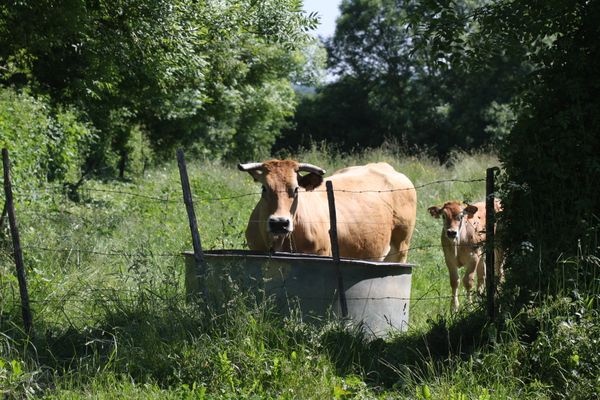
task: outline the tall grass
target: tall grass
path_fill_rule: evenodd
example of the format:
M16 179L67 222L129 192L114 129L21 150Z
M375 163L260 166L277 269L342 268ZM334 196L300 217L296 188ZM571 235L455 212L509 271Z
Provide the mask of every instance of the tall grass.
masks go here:
M449 315L449 283L439 241L441 226L427 214L427 207L452 199L473 201L483 199L485 182L436 182L448 180L472 181L484 178L486 168L498 164L494 155L456 153L443 165L424 154L407 154L393 147L346 155L315 147L293 157L333 170L344 166L384 160L411 178L418 188L417 226L408 260L416 265L413 271L409 333L399 333L385 340L368 341L361 332L333 320L321 327L306 324L297 314L284 318L273 312L272 305L239 293L217 308L184 301L182 251L192 248L185 210L181 201L178 170L173 161L147 171L144 176L128 181L89 181L81 188L79 202L72 202L62 188L50 187L17 191L16 199L34 314L34 334L29 338L21 330L18 290L13 274L10 241L5 229L0 244L0 392L10 396L44 395L50 398L340 398L514 398L531 392L545 399L555 381L544 376L527 381L509 363L527 359L528 348L519 334L494 340L499 344L486 348L495 336L484 329L485 321L478 312ZM260 197L260 189L233 165L212 161L191 161L188 167L204 249L244 247L244 229L252 207Z

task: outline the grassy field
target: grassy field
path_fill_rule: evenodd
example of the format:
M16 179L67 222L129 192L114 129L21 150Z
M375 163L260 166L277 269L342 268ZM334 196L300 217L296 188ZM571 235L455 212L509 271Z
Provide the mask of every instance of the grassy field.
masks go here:
M447 350L480 332L483 323L478 312L449 316L449 284L441 250L439 245L440 224L427 214L427 207L452 199L474 201L483 199L485 168L499 164L493 155L456 153L445 166L424 155L411 155L382 149L349 156L314 149L294 157L330 170L373 161L387 161L410 178L418 188L417 226L408 261L417 264L413 272L409 332L397 334L387 340L366 341L361 333L332 320L321 328L305 324L298 316L282 318L273 313L270 304L257 304L244 295L234 296L226 303L210 308L184 301L182 251L191 249L191 241L175 162L147 170L143 177L123 182L89 181L81 188L79 201L71 201L60 187L16 188L16 200L34 317L34 332L29 338L23 333L9 236L4 228L0 251L0 392L9 397L41 396L60 399L83 398L288 398L292 399L359 398L437 398L462 399L516 398L527 393L529 398L547 398L549 385L534 380L534 384L520 380L518 371L506 371L508 365L523 351L518 341L509 341L492 351L461 358L446 357L442 362L427 352L430 345ZM261 193L248 175L225 163L191 160L188 167L204 249L244 248L244 229L251 210ZM456 319L473 328L446 340L449 324ZM423 346L425 334L433 338L429 345ZM451 180L472 182L437 182Z

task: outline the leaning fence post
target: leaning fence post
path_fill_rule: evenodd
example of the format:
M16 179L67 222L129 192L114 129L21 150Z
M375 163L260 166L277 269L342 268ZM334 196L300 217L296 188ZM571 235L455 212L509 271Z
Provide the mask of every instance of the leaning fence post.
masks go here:
M2 148L4 187L6 199L6 208L8 216L12 240L18 282L19 286L21 302L22 315L25 329L28 334L32 332L32 317L29 300L23 257L17 224L11 185L9 156L7 148Z
M344 288L343 279L340 268L339 244L337 234L337 220L335 206L335 201L332 181L326 181L326 185L330 218L330 231L329 231L332 250L332 255L335 266L338 285L339 298L342 315L344 318L347 317L348 313L347 301Z
M496 290L495 275L494 231L495 217L495 193L494 174L498 167L496 167L486 169L486 246L485 250L487 293L487 307L488 317L491 322L495 322L495 294Z
M186 207L192 238L196 270L195 281L196 285L199 277L203 275L205 271L205 266L203 253L194 209L193 202L186 165L183 150L178 148L177 153L177 157L183 194L183 199Z
M6 199L4 203L4 204L0 218L0 230L2 230L4 226L4 222L7 215L7 204Z

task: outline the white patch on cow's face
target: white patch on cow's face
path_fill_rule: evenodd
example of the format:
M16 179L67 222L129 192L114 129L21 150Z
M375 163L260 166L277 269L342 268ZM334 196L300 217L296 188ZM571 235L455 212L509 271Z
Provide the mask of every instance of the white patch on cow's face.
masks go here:
M263 194L261 200L266 218L266 230L269 236L276 239L288 236L294 231L294 216L297 210L299 189L297 173L295 164L291 162L281 162L276 164L272 164L262 180L263 186Z
M269 210L266 229L269 234L274 237L287 236L293 232L294 228L294 216L296 212L298 203L298 193L297 186L293 189L286 188L281 190L267 188L265 192L265 200Z
M458 241L459 239L460 232L463 221L464 213L463 207L458 203L454 202L450 202L445 204L441 209L441 213L443 221L443 230L445 236L449 239L453 241Z
M322 184L324 170L311 164L301 163L291 160L271 160L261 163L255 163L239 164L238 169L249 172L255 181L260 182L262 186L262 195L253 215L257 216L262 238L267 240L273 250L280 250L285 239L290 237L295 228L294 221L297 210L300 193L300 187L307 191L312 190Z

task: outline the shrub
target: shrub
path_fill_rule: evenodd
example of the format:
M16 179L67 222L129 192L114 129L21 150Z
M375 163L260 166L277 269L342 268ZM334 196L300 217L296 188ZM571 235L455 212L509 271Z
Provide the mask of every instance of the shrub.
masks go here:
M583 289L583 282L594 284L594 274L597 269L600 193L596 187L600 174L598 151L600 147L599 88L600 76L596 61L600 56L600 46L596 38L600 33L597 21L600 16L600 7L597 2L579 6L571 2L560 2L556 5L564 7L561 15L570 16L556 24L532 25L535 34L550 34L544 31L536 32L541 27L551 27L559 32L558 37L539 58L540 66L522 99L522 110L501 151L500 157L505 166L506 176L503 183L506 232L505 239L510 250L507 265L507 287L517 288L519 303L524 304L538 293L554 295L567 287ZM578 263L564 262L579 254L587 256ZM552 15L556 15L556 8L552 6ZM522 7L527 7L528 2L521 2Z
M51 106L45 98L33 97L26 93L0 87L0 146L9 150L12 166L12 174L15 185L26 183L38 183L48 181L58 181L66 179L76 179L80 173L79 169L86 151L94 137L92 129L81 121L80 115L72 109Z

